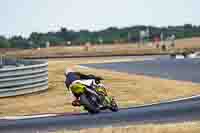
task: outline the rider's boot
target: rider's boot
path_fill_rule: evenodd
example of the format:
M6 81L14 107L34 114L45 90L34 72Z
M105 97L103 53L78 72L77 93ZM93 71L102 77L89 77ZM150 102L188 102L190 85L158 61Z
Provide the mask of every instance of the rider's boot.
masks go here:
M72 106L76 106L74 107L79 106L81 105L80 102L80 101L77 97L73 102L72 100Z

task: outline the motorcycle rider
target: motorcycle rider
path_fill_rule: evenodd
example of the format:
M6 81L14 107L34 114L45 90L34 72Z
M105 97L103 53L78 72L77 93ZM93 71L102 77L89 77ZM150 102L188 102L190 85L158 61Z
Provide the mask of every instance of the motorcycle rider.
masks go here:
M86 86L91 88L94 89L94 86L100 86L105 89L106 88L100 83L100 79L101 81L102 79L103 78L92 75L89 75L83 74L79 72L76 72L71 69L67 69L65 72L65 84L69 91L72 91L69 89L77 84L81 84L86 85ZM80 106L80 101L79 96L72 92L73 96L74 96L75 100L72 101L72 106ZM106 90L103 91L105 91L105 95L107 95L107 94Z

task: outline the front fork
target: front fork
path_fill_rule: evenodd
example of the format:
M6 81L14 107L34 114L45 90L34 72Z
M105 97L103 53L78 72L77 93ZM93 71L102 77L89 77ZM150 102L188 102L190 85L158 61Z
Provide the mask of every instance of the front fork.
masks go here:
M101 86L97 88L96 89L99 95L101 95L101 98L100 98L102 102L104 107L111 107L114 100L114 98L110 96L108 96L106 89L105 90L104 86Z
M112 104L114 100L114 98L110 96L106 96L105 95L103 104L104 106L109 108L112 107Z

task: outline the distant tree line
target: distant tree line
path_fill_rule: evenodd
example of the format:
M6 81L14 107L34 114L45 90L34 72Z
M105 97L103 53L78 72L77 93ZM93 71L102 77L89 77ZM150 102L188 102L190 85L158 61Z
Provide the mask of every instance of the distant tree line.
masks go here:
M159 37L161 33L163 34L165 38L169 36L174 35L179 39L181 38L200 37L200 26L198 26L190 24L184 24L186 25L178 26L159 27L151 26L142 26L142 25L123 28L110 27L104 30L92 32L87 30L81 30L77 32L78 31L69 30L63 27L59 30L61 31L54 32L42 33L34 32L27 38L25 38L21 36L14 36L10 38L5 38L4 36L0 36L0 48L33 48L44 47L46 46L46 42L50 42L51 46L72 45L81 45L86 43L89 42L92 44L110 44L117 43L138 42L140 39L140 31L142 31L148 29L150 33L149 39L150 41L154 39L155 37Z

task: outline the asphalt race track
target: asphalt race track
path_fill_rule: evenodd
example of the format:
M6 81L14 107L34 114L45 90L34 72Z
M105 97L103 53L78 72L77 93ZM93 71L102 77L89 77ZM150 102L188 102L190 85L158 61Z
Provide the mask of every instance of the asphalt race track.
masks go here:
M167 79L178 80L187 81L191 81L196 83L200 83L200 60L199 58L193 59L173 59L165 58L162 58L158 59L152 60L133 62L124 62L114 63L96 64L92 64L84 65L82 66L98 68L103 69L109 69L122 72L134 73L135 74L151 76L155 77L159 77Z
M36 118L14 119L10 120L6 119L0 119L0 132L3 133L31 133L53 131L60 129L68 129L77 130L83 128L99 127L106 126L116 126L128 124L138 124L157 123L182 122L189 121L200 120L200 96L195 96L190 98L175 101L159 103L157 104L143 106L126 109L122 109L118 112L103 112L99 114L95 115L91 115L86 113L84 114L56 114L55 116Z
M51 132L63 129L78 130L82 128L102 127L123 125L132 124L164 123L181 122L200 120L200 96L195 96L188 98L184 98L176 100L154 104L136 107L125 109L120 109L119 112L102 112L96 115L92 115L87 113L77 114L50 114L35 116L16 117L10 118L4 117L0 118L0 133L42 133ZM171 60L164 58L149 61L139 62L128 62L114 63L102 64L96 65L98 64L84 65L92 67L112 69L125 72L132 73L143 74L151 76L156 76L164 78L179 80L185 80L200 83L200 59L191 59Z

